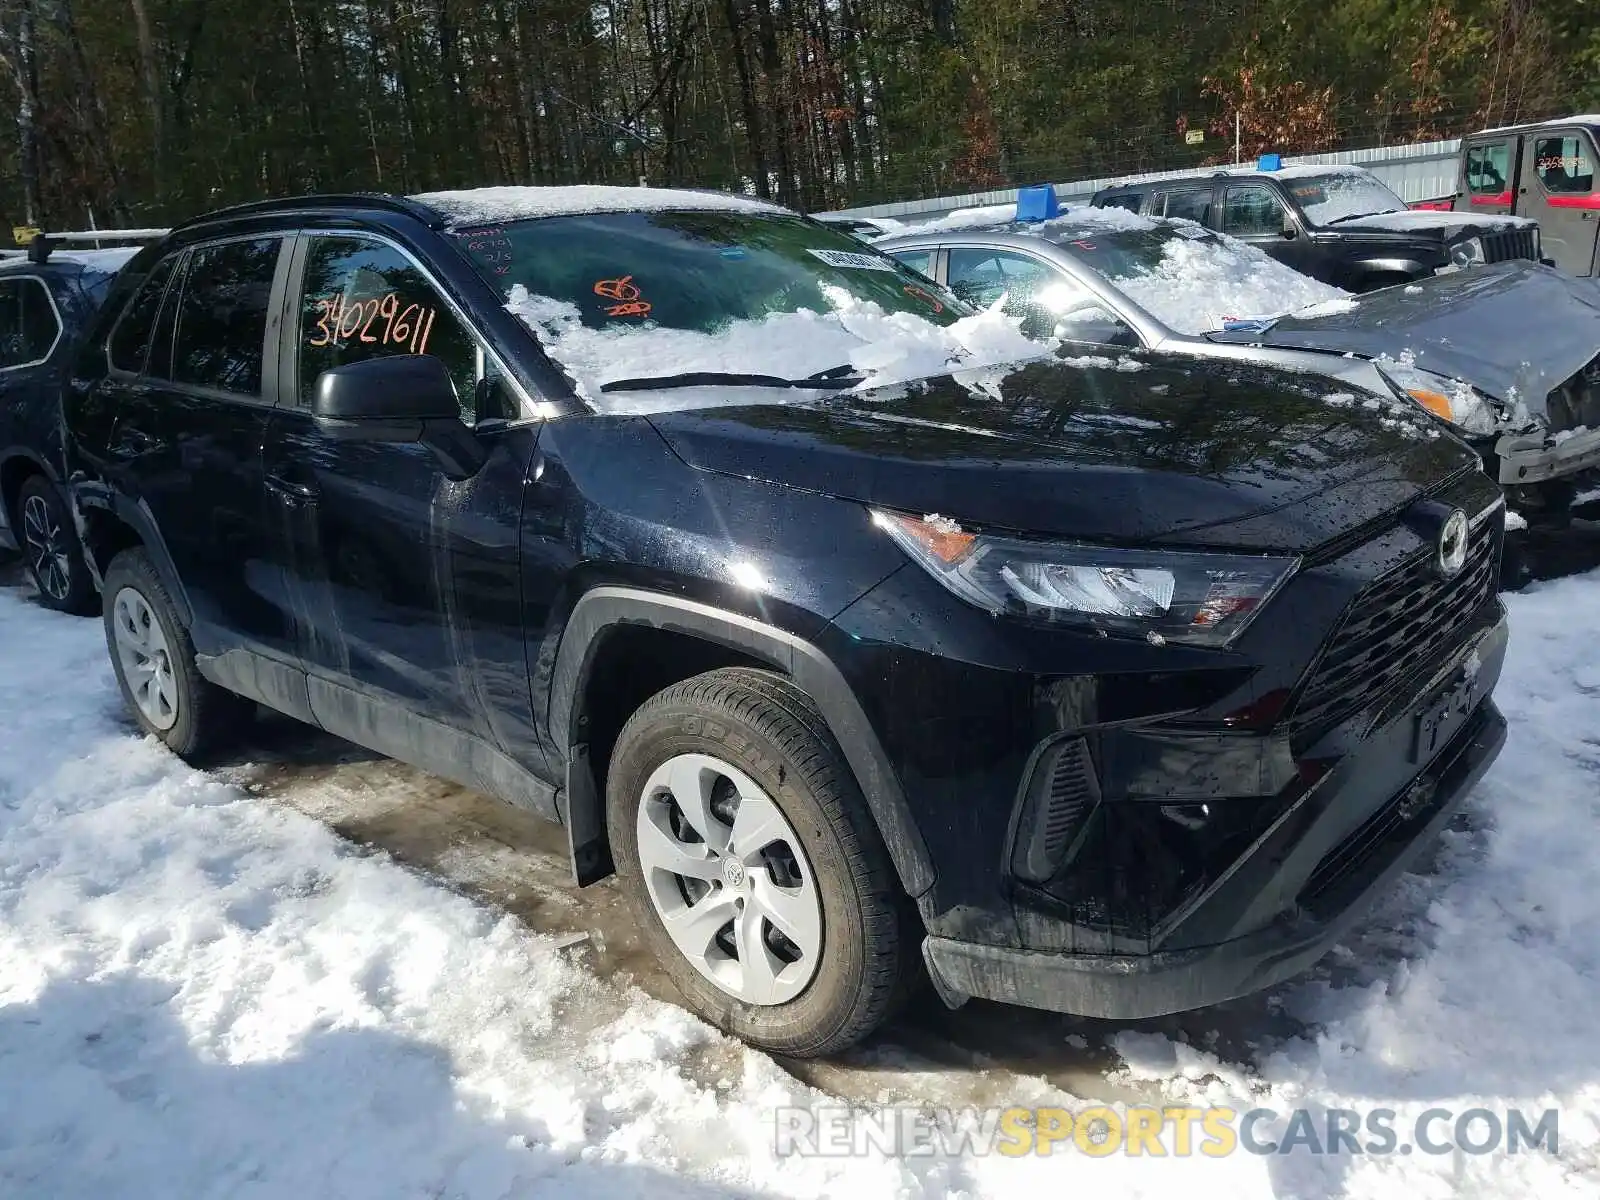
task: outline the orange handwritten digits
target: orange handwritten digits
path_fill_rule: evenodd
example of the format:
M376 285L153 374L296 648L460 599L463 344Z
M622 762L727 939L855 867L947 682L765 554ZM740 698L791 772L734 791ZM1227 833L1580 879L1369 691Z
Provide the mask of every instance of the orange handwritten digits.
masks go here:
M308 337L307 344L312 347L341 346L352 341L370 345L399 347L410 353L424 354L437 309L413 303L402 308L398 294L388 293L380 297L372 297L347 303L342 295L316 301L314 329L316 336Z
M329 326L329 319L331 308L331 302L325 299L317 302L317 310L319 317L316 326L321 336L310 340L309 345L316 347L325 346L334 340L334 335Z
M922 287L915 285L907 285L902 289L908 296L922 301L930 305L936 314L944 312L944 306L939 299Z
M606 310L609 316L646 316L651 310L651 304L641 299L639 287L632 283L632 276L625 276L617 279L596 281L593 289L596 294L620 302Z

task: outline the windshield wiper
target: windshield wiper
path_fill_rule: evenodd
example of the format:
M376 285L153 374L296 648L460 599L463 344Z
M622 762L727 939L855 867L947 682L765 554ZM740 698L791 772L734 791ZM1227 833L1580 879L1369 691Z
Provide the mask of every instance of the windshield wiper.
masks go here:
M1367 213L1347 214L1323 223L1330 226L1349 221L1373 216L1388 215L1407 210L1401 209L1391 209Z
M707 386L737 386L815 390L841 390L856 386L865 379L848 363L798 379L789 379L773 375L724 372L688 372L667 376L622 379L604 383L601 392L654 390Z

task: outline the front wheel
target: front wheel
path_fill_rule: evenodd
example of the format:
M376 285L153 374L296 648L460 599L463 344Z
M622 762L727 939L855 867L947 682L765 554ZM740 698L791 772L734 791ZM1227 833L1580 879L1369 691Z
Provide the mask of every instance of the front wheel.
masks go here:
M914 941L901 930L906 911L888 856L852 774L810 699L786 680L765 672L739 668L713 671L667 688L640 707L625 725L613 754L607 786L610 837L620 879L645 938L691 1008L716 1026L761 1048L795 1056L835 1054L865 1037L886 1018L916 955Z

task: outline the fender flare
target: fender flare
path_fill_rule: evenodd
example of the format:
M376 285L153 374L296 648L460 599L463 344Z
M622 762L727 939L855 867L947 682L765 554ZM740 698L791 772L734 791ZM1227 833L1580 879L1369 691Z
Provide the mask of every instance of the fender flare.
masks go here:
M573 608L558 649L548 708L550 735L559 758L569 767L563 814L574 850L574 867L581 875L581 850L605 829L604 801L595 788L580 727L581 699L596 652L606 630L621 625L643 625L686 634L757 657L790 678L815 704L854 773L906 893L915 899L928 893L937 879L928 850L883 747L850 687L833 663L817 647L775 626L691 600L634 588L602 586L585 593Z
M72 499L81 512L100 512L128 526L140 539L177 610L178 617L186 629L194 629L194 616L192 604L153 515L142 500L137 501L114 491L109 497L95 496L80 486ZM94 555L87 552L85 559L97 588L103 590L104 581ZM205 653L209 648L196 647L198 652Z

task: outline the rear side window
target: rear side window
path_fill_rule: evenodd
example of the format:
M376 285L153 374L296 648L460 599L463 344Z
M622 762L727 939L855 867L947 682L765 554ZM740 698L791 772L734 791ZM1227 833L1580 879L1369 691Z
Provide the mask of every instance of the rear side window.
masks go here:
M278 238L261 238L200 247L193 251L178 304L172 376L175 383L212 389L253 398L260 397L265 339L273 280L282 240Z
M1570 136L1539 137L1535 142L1535 163L1537 174L1546 191L1555 195L1589 194L1593 189L1593 160L1585 138Z
M1165 210L1160 214L1170 218L1187 219L1206 225L1210 223L1212 193L1210 188L1167 192Z
M118 320L111 335L108 350L111 365L118 370L136 374L144 371L159 310L178 255L173 253L157 262L142 286L138 289Z
M60 325L46 286L35 278L0 279L0 370L36 364L48 358L60 334Z
M1237 236L1280 234L1285 227L1285 212L1280 200L1264 186L1231 187L1226 190L1222 227L1224 232Z
M1123 209L1133 212L1139 212L1142 201L1142 193L1135 192L1116 195L1106 198L1102 203L1102 207Z
M889 251L890 255L906 267L923 275L931 277L933 270L933 262L936 251L932 249Z
M515 395L504 381L483 372L484 363L477 342L425 276L403 253L386 244L361 237L314 237L308 252L300 298L299 382L302 404L311 401L319 374L329 368L389 355L426 354L441 359L453 379L463 421L469 426L486 417L513 419L519 414Z
M1505 196L1510 190L1510 142L1495 142L1468 147L1466 162L1466 180L1469 193L1475 196Z

